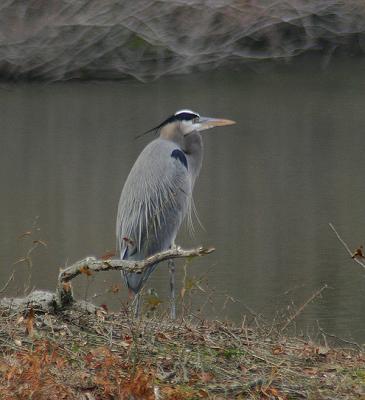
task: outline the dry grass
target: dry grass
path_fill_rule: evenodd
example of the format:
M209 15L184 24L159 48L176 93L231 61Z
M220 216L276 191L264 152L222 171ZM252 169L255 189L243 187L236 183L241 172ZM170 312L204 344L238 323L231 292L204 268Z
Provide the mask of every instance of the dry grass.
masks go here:
M339 349L324 347L300 338L289 338L280 333L260 327L252 329L243 324L239 327L217 321L201 321L197 323L184 319L173 323L165 318L158 317L135 320L126 312L111 315L100 311L97 315L68 312L57 316L38 313L31 309L24 315L3 308L0 313L0 399L197 399L201 398L216 399L359 399L365 397L365 377L364 356L360 349Z

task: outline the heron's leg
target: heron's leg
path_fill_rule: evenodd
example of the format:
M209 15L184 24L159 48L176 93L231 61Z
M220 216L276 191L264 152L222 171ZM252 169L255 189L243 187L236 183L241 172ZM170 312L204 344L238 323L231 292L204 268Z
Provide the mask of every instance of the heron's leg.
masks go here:
M134 317L137 318L140 316L140 299L141 297L139 292L135 294L134 295L132 303L132 306L134 306Z
M170 295L171 307L171 311L170 315L172 319L176 319L176 300L175 281L175 265L174 261L170 259L169 261L168 259L168 264L170 279Z
M135 318L141 317L140 316L141 309L140 311L141 303L141 297L140 293L137 293L135 297L135 307L134 314Z

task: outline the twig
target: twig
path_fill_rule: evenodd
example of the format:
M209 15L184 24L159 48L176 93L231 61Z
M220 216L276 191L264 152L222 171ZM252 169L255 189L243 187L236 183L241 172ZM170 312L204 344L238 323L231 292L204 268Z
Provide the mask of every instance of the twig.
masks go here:
M326 336L329 337L336 339L338 341L351 345L355 347L361 351L364 349L358 344L358 343L347 340L339 337L333 334L329 333L325 331L320 327L319 326L319 330L326 338Z
M300 306L297 310L287 321L281 329L281 333L282 332L297 318L304 309L310 303L317 297L326 289L328 288L327 284L326 284L318 290L314 293L313 293L311 297Z
M13 270L13 271L9 278L2 288L0 290L0 294L1 294L6 291L10 283L11 282L13 281L15 273L15 270Z
M359 258L353 255L353 253L347 244L341 237L337 231L332 223L329 223L330 228L331 228L337 237L353 260L357 263L363 268L365 269L365 263L361 261L360 260Z

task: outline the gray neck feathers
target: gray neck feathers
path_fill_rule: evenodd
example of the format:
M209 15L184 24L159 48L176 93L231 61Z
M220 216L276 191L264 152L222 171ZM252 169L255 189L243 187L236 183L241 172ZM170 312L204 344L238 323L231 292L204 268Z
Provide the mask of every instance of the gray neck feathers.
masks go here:
M202 164L203 156L203 143L201 135L199 132L194 131L188 134L184 135L180 128L179 123L170 123L161 128L160 133L160 138L171 141L175 143L183 150L187 157L189 166L189 171L192 177L192 183L194 184L197 177L199 175Z
M190 169L192 175L193 185L198 175L199 175L202 164L203 156L203 141L200 133L196 132L192 132L184 137L184 143L182 148L187 156Z

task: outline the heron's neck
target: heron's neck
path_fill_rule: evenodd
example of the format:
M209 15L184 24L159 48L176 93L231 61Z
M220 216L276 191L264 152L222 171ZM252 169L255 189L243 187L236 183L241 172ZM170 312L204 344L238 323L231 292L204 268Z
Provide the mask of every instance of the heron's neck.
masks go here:
M202 164L203 156L203 142L201 134L197 132L192 132L184 137L184 143L182 147L183 150L188 157L188 161L191 173L193 178L193 183L195 180L199 174Z
M168 124L160 129L160 138L174 142L180 146L182 148L183 146L184 136L183 134L178 127L174 124Z
M185 135L176 124L168 124L161 128L160 133L160 138L171 141L177 144L184 152L188 156L189 171L192 173L193 183L199 174L201 168L203 157L203 143L201 135L199 132L194 131L186 135Z

